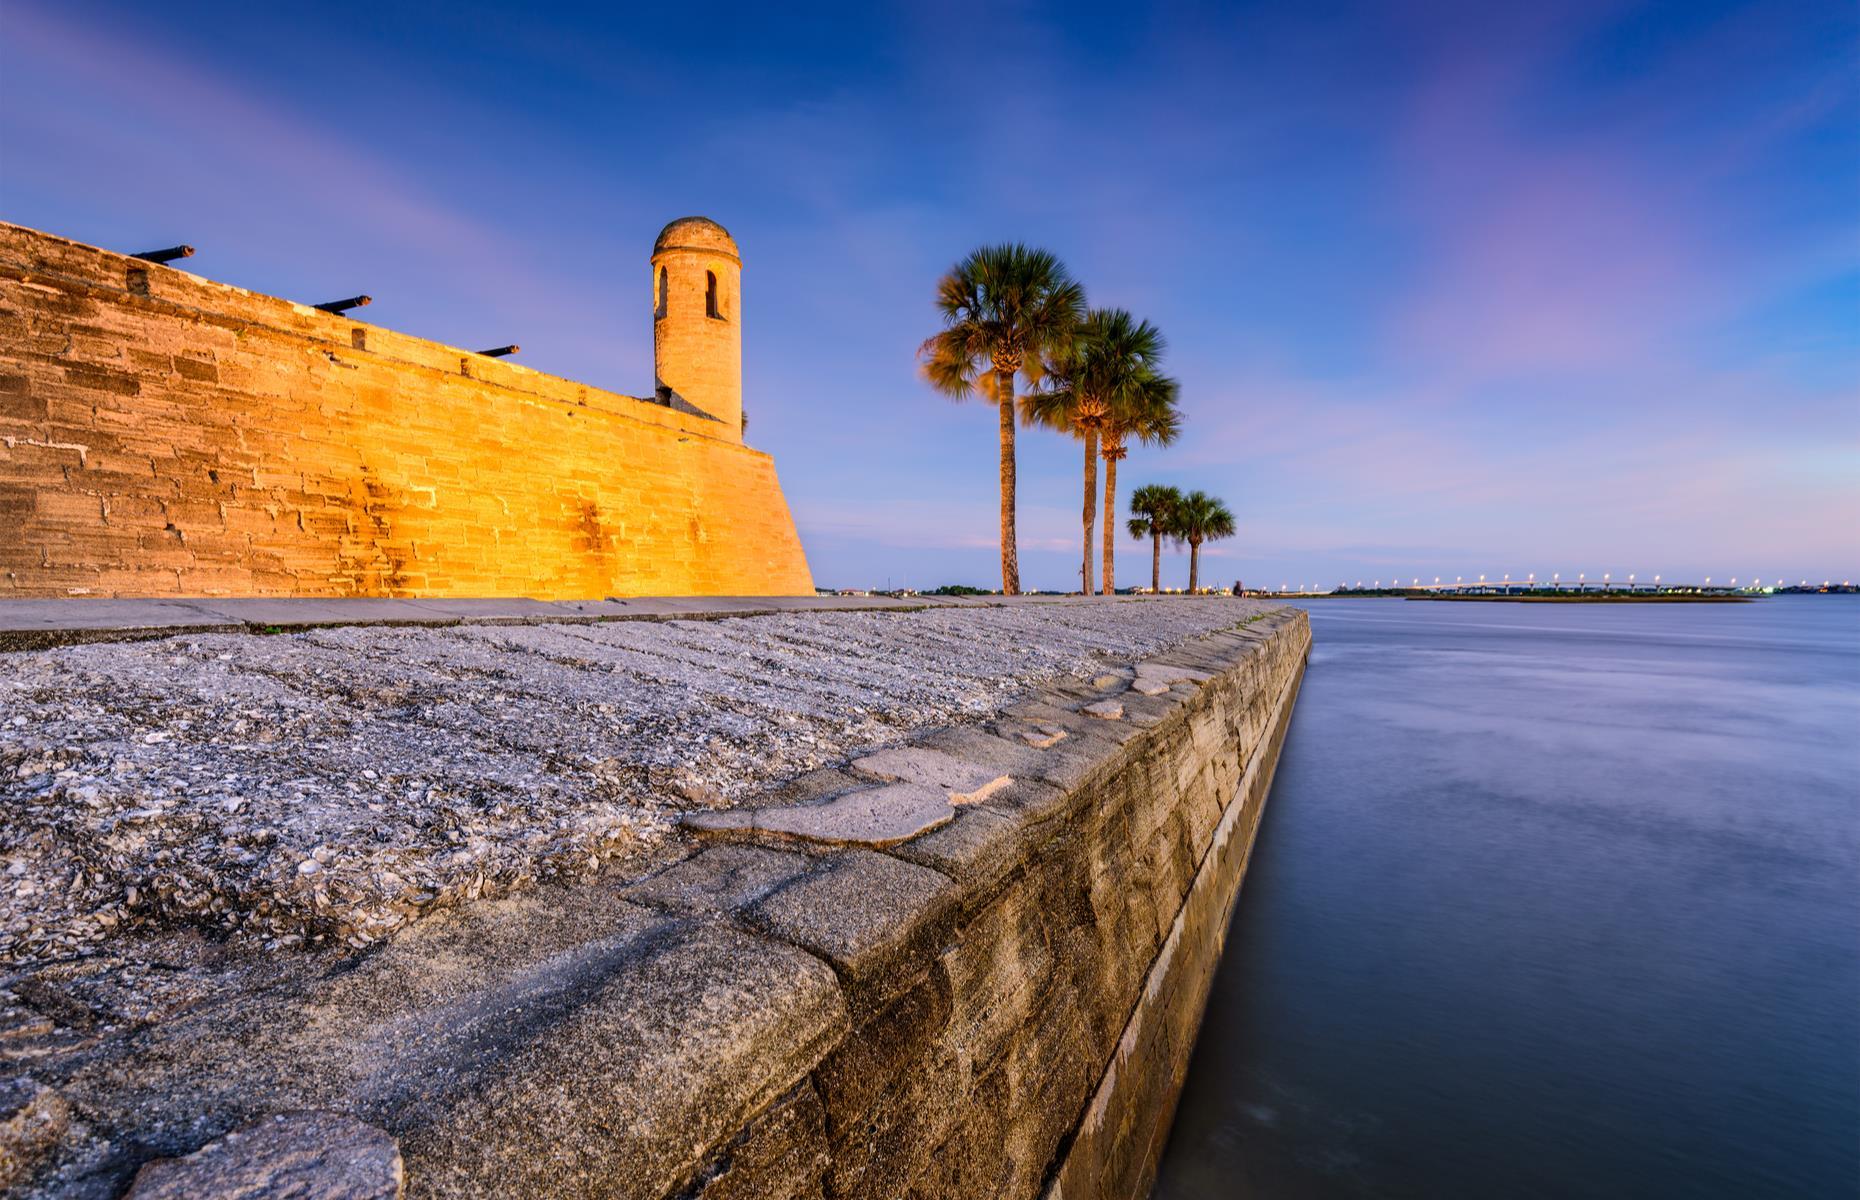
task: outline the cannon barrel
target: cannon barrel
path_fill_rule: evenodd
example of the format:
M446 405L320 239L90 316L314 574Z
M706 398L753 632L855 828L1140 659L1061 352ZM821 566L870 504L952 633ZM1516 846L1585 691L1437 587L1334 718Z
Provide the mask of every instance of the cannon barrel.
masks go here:
M131 256L140 259L164 264L177 259L187 258L195 255L195 248L190 245L179 245L171 247L139 253Z
M516 354L520 351L520 346L516 344L515 344L481 350L476 352L483 356L500 358Z
M316 309L335 314L340 314L350 309L367 306L372 303L372 297L365 295L359 295L350 298L313 305Z

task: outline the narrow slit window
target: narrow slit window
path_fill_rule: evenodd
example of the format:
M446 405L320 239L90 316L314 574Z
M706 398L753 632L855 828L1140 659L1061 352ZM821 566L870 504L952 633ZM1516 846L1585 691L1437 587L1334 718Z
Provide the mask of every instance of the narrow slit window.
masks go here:
M656 281L654 315L656 319L666 317L667 307L668 277L666 268L661 267L658 272Z
M717 278L714 272L707 271L706 309L708 317L721 319L722 315L719 308Z

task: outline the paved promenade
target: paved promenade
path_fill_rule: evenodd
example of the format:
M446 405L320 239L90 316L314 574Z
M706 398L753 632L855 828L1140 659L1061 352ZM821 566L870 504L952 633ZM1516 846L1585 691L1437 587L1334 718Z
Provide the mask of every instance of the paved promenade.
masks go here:
M1224 597L1083 599L1075 597L909 604L877 598L617 601L586 605L405 601L13 602L3 616L41 638L72 631L109 640L0 654L0 762L11 800L0 812L0 863L13 901L0 912L0 961L33 962L86 951L128 928L179 922L222 930L267 946L371 944L428 910L605 869L648 870L668 852L681 817L731 808L786 785L777 805L849 786L831 772L809 792L808 775L897 743L916 730L991 717L1035 685L1093 678L1271 607Z
M928 607L1057 603L1077 596L970 597L772 597L656 597L583 601L543 601L520 598L447 600L368 598L304 599L282 598L228 599L0 599L0 650L211 631L268 631L339 625L407 625L426 626L715 618L791 612L909 610Z

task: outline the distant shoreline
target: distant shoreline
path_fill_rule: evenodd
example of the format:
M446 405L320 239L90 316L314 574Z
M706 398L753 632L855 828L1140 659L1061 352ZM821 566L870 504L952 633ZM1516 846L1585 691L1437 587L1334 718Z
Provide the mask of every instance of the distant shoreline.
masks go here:
M1301 600L1322 599L1402 599L1416 601L1545 603L1750 603L1761 597L1746 595L1711 593L1617 593L1589 592L1509 594L1497 593L1458 593L1412 594L1386 591L1378 592L1353 592L1285 594L1276 598Z
M1750 603L1755 598L1747 596L1710 594L1658 593L1636 594L1577 593L1560 595L1524 594L1515 595L1497 594L1458 594L1412 595L1404 598L1413 601L1441 601L1543 603Z

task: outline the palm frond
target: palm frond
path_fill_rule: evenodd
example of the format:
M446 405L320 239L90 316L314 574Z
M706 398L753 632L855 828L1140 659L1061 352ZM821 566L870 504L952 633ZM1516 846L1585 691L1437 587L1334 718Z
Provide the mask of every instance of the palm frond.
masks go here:
M1076 395L1068 389L1047 387L1027 392L1020 397L1020 421L1025 427L1043 428L1081 437L1085 436L1085 428L1077 420Z
M954 265L937 283L935 304L945 328L920 346L919 354L925 377L936 390L958 398L979 395L981 377L1005 360L1035 384L1044 376L1048 357L1064 352L1083 309L1083 290L1054 255L1015 242L979 248Z
M1184 496L1174 510L1171 522L1170 536L1179 543L1185 541L1192 545L1233 536L1236 531L1236 523L1232 513L1223 501L1197 489Z

